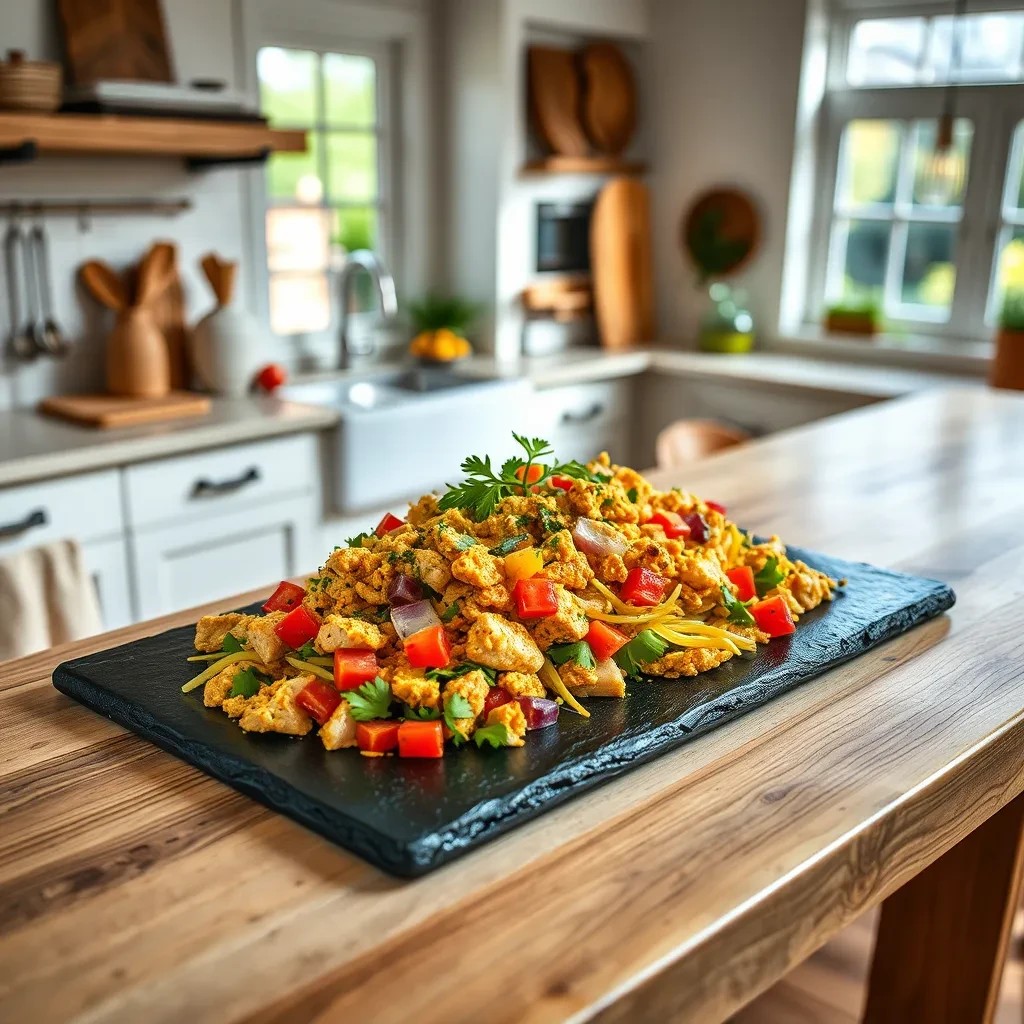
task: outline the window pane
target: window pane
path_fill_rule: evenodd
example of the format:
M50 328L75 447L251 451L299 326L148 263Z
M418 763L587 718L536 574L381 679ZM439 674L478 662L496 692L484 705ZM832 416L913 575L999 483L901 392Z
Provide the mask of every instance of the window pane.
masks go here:
M310 132L307 137L307 153L277 152L270 154L266 165L267 193L271 199L310 204L319 204L323 195L323 184L319 175L318 163L321 138L317 133Z
M259 51L257 59L261 109L272 125L313 125L317 120L317 93L316 82L318 58L314 52L266 46Z
M360 249L376 250L378 243L378 219L377 210L372 207L349 207L332 210L331 242L333 246L347 253Z
M921 18L866 19L857 23L852 31L847 67L847 77L850 84L856 86L887 84L911 84L916 80L925 40L925 21Z
M857 120L849 123L844 131L838 188L838 197L841 205L886 204L892 203L895 197L901 130L899 122L887 120Z
M965 119L955 119L952 146L944 152L936 153L935 147L939 124L938 120L918 121L914 127L914 151L913 155L914 177L912 202L916 205L949 207L962 205L968 170L973 130L971 122Z
M949 15L933 18L923 79L932 82L961 81L972 82L1017 80L1020 75L1020 59L1024 30L1024 16L1020 13L984 13L955 19ZM959 42L960 54L956 58L954 40Z
M1024 295L1024 226L1004 229L996 266L995 292L993 308L994 314L997 318L1006 294Z
M330 325L330 306L327 274L294 275L290 274L275 274L270 276L270 314L272 331L279 334L291 334L324 330Z
M908 227L907 241L901 290L901 302L905 304L923 306L942 313L947 317L952 300L955 280L955 240L956 224L911 223Z
M266 215L266 234L268 263L270 271L326 270L329 262L329 212L318 208L270 208Z
M327 123L338 126L371 127L376 124L376 66L372 58L348 54L325 54L323 67Z
M838 293L836 297L843 300L860 300L871 299L880 300L884 281L890 243L891 229L889 222L861 220L837 223L835 230L845 234L845 246L841 248L840 287L832 290Z
M353 202L376 200L378 193L377 156L376 137L369 133L327 133L326 138L327 176L327 189L330 199Z
M1019 122L1013 136L1006 186L1003 203L1006 216L1018 216L1024 214L1024 122Z

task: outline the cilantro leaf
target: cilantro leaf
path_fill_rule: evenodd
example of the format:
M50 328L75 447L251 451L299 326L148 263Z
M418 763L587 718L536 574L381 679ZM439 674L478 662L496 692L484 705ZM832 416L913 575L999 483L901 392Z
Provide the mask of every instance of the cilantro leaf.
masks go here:
M440 617L442 622L446 624L451 622L459 613L459 602L456 600L451 603L442 613Z
M229 632L225 636L221 649L223 653L237 653L243 651L243 645L234 635Z
M590 645L585 641L581 640L573 643L566 643L554 645L548 648L547 655L553 664L557 666L572 662L586 669L592 669L596 667L596 660Z
M785 575L779 568L779 561L776 555L769 555L764 565L754 576L755 585L758 595L763 597L766 593L775 587L784 580Z
M466 738L458 727L457 719L476 719L471 706L465 696L459 693L446 694L443 703L445 724L452 734L452 741L455 746L459 746L466 741Z
M730 589L724 585L720 587L723 597L723 604L728 612L728 621L743 625L754 625L755 621L747 607L747 603L742 602L734 595Z
M419 721L430 721L439 719L441 716L441 711L436 708L421 707L416 709L405 707L403 710L403 716L406 720Z
M482 748L485 743L489 743L493 749L512 745L512 736L507 726L503 723L497 723L479 728L473 733L473 738L478 747Z
M668 648L668 643L650 629L645 629L634 637L614 655L615 662L628 678L635 678L642 673L643 666L662 657Z
M425 673L426 678L441 682L445 682L476 670L482 671L487 679L489 686L495 686L497 682L497 670L471 661L466 661L452 667L441 669L430 669Z
M321 656L319 651L315 647L312 640L305 642L297 651L295 655L298 659L307 661L311 658Z
M374 680L366 683L355 690L347 693L346 698L350 705L352 717L358 721L367 721L391 717L389 708L392 698L390 686L382 677L377 676Z
M242 670L233 676L232 685L227 697L231 698L241 696L249 699L258 693L262 685L273 683L273 677L251 667Z
M369 539L374 535L364 531L350 538L346 539L346 545L351 548L354 547L362 547L364 540Z
M489 551L494 556L502 557L511 553L521 544L530 540L530 535L527 533L521 533L508 538L504 540Z

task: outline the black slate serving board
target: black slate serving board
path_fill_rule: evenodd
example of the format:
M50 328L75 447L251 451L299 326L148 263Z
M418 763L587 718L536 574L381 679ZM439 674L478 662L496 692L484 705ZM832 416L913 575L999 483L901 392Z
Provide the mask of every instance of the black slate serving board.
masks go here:
M692 680L632 684L625 700L591 699L589 721L564 710L556 726L528 735L525 747L499 751L464 748L435 761L361 757L353 751L326 752L315 737L298 740L273 735L246 735L220 711L203 707L200 690L185 696L179 688L196 670L184 660L192 651L193 628L183 627L57 666L53 676L55 688L395 875L418 876L558 804L686 742L951 607L956 597L946 584L790 548L792 556L849 583L832 602L802 617L796 633L759 648L756 658L735 660Z

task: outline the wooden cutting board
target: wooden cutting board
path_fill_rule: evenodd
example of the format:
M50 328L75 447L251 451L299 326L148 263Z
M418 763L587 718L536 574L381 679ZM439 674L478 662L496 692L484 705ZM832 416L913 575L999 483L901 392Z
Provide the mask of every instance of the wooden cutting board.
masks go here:
M651 342L655 333L649 190L642 182L626 176L610 181L599 194L592 215L590 240L591 250L591 267L595 312L602 346L613 350Z
M38 406L39 411L45 414L77 423L102 428L122 427L206 415L212 405L209 397L185 391L173 391L166 396L159 398L132 398L107 395L81 395L55 396L44 399Z
M579 119L580 97L580 83L573 51L541 46L531 46L528 51L528 70L530 106L535 129L553 153L569 156L586 156L590 148Z
M580 57L580 67L583 79L581 114L582 124L590 140L600 152L616 156L625 150L633 136L636 126L636 92L632 68L622 51L612 43L596 43L586 47Z

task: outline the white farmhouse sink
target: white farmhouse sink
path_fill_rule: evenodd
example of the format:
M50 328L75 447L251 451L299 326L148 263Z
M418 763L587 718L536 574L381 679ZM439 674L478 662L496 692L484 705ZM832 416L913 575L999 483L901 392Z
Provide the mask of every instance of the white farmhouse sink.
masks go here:
M461 478L460 463L469 454L491 455L500 462L515 450L511 432L528 430L531 387L525 380L483 380L458 377L447 370L413 369L379 372L288 386L278 392L284 398L302 403L329 406L341 413L326 471L333 477L324 488L333 493L335 510L346 515L412 499Z

